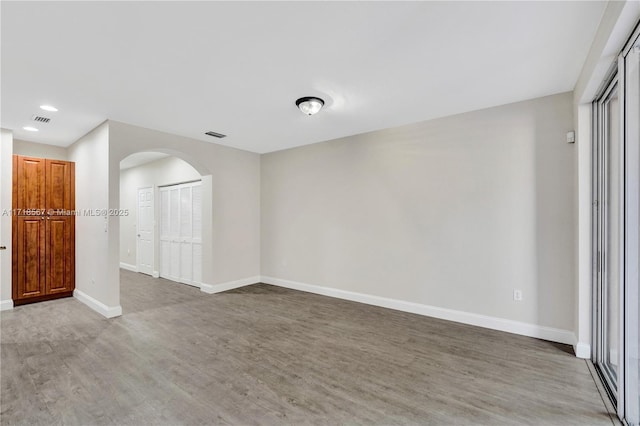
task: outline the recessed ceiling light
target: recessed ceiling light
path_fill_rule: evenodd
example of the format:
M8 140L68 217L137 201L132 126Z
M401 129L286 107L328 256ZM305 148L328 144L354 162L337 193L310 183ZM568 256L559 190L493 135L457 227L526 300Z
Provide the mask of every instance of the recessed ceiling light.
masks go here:
M50 105L42 105L39 107L43 110L53 112L57 112L58 110L58 109Z
M37 128L29 126L24 126L23 129L27 131L35 132L40 131Z
M324 102L322 99L315 97L304 97L296 100L296 106L305 114L309 115L313 115L320 111L324 104Z

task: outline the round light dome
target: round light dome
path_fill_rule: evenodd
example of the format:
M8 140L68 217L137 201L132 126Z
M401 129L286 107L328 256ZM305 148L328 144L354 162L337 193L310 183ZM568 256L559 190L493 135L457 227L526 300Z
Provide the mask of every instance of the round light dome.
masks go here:
M296 106L305 114L309 115L313 115L320 111L324 104L324 102L322 99L315 97L304 97L296 100Z

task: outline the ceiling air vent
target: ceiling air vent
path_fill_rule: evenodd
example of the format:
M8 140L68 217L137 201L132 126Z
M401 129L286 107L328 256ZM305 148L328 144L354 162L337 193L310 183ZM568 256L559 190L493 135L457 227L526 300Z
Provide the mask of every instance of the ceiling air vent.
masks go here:
M48 123L52 120L50 118L42 116L34 115L33 117L32 115L32 120L41 123Z
M209 131L205 133L206 135L218 138L223 138L227 136L225 135L220 133L212 132L214 131Z

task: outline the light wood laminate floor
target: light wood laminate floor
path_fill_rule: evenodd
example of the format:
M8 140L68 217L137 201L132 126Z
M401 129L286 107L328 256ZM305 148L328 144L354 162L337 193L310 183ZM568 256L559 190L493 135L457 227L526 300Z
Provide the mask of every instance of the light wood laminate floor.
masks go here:
M585 361L574 357L569 347L529 338L261 284L213 295L202 294L198 289L129 272L121 271L123 317L107 320L72 298L18 307L1 315L1 424L138 425L227 424L308 424L533 425L612 425Z

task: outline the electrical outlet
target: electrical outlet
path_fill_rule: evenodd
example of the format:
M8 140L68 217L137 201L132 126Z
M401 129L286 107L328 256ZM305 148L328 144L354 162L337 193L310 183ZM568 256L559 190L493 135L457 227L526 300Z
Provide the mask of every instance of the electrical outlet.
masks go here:
M514 301L522 301L523 299L522 295L522 291L520 290L514 289L513 293L513 297Z
M130 250L128 247L127 252L127 256L130 256Z

